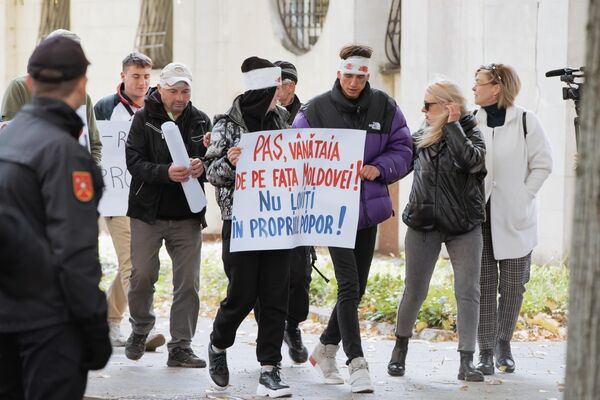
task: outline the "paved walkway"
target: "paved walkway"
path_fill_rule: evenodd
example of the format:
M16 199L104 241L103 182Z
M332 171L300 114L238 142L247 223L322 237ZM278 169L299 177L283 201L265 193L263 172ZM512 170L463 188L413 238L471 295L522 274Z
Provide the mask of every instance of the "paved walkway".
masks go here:
M370 338L362 342L370 365L371 375L375 388L375 394L351 395L349 385L330 386L321 384L317 373L308 363L298 366L292 365L284 344L283 377L292 388L295 399L379 399L479 399L512 399L562 399L561 387L564 380L566 342L528 342L513 344L513 351L517 364L517 371L513 374L498 374L486 378L486 383L465 383L456 379L459 359L455 342L432 343L421 341L410 342L407 360L407 376L399 378L388 377L386 367L394 342L386 339ZM257 384L259 367L255 355L256 323L248 318L239 329L237 343L227 352L231 376L229 389L224 392L214 391L207 369L190 369L170 368L166 366L167 355L165 346L155 353L146 353L140 361L130 361L125 357L123 348L116 349L107 367L103 370L90 373L86 399L253 399ZM201 317L193 344L194 351L204 359L212 320ZM307 334L303 336L310 351L318 339L317 335ZM160 318L157 325L162 333L168 332L167 319ZM343 375L347 376L343 354L340 350L338 360Z

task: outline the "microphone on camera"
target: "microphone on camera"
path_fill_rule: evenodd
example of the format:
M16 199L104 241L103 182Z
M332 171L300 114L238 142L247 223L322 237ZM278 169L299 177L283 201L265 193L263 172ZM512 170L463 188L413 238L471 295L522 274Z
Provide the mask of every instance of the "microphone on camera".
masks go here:
M565 68L552 70L545 73L546 78L547 77L551 77L565 75L569 75L575 72L584 72L584 67L582 67L578 69Z

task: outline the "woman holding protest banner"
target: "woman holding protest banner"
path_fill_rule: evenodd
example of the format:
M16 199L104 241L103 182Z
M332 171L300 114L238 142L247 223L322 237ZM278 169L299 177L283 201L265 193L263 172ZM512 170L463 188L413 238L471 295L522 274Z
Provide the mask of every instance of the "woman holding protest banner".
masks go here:
M443 80L430 84L426 89L422 111L425 115L425 126L413 135L414 145L413 166L414 170L413 183L408 203L403 213L403 220L408 226L405 241L406 263L405 289L398 308L396 331L397 340L388 367L388 373L393 376L404 376L408 342L420 308L427 295L429 285L441 248L441 244L445 243L453 267L455 279L454 287L458 310L457 325L459 340L460 364L458 379L469 381L484 381L483 374L475 368L472 362L474 354L479 313L479 283L482 242L481 225L485 218L484 188L485 166L485 145L475 119L466 108L466 101L458 86L454 82Z
M338 285L337 301L325 330L309 359L312 365L319 370L325 384L344 384L335 358L341 341L346 354L351 391L360 393L373 392L367 363L362 349L358 315L358 306L365 291L377 235L377 225L392 216L393 210L387 186L403 177L408 171L412 153L412 142L405 118L393 99L381 91L371 88L369 84L369 62L372 52L370 47L362 45L348 45L340 50L340 65L333 88L311 100L300 111L293 124L293 128L322 128L355 129L366 131L363 164L360 174L362 181L360 191L359 219L354 248L329 247Z
M229 280L226 298L222 302L215 318L208 348L210 377L220 387L226 387L229 382L226 349L233 345L238 327L253 308L258 298L261 304L261 316L258 323L257 358L262 366L257 391L258 396L282 397L292 395L289 386L282 382L280 375L281 348L287 311L289 286L283 282L289 282L290 250L271 250L230 252L233 201L236 165L242 150L238 145L242 134L251 132L286 128L288 115L286 110L276 106L281 86L281 69L268 61L257 57L250 57L244 61L241 68L248 91L234 99L232 106L226 114L215 117L215 123L211 136L211 141L205 156L208 180L215 186L223 221L222 234L223 245L222 256L225 272Z

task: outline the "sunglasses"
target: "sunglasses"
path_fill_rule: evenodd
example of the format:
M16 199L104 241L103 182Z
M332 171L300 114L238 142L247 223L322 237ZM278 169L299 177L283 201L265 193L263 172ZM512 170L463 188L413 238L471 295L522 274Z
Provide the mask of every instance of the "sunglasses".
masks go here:
M423 107L425 111L429 111L429 110L432 105L438 104L440 103L434 102L425 102L424 100Z
M493 79L498 82L502 82L502 78L500 75L499 70L499 66L493 63L492 64L484 65L481 66L480 69L488 71L492 74Z

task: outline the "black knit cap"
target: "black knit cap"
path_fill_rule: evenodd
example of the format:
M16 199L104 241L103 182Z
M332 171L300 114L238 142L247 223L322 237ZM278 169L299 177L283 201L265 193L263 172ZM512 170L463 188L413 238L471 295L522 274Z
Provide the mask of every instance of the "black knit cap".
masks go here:
M57 36L45 40L36 47L28 61L27 72L34 80L50 83L57 83L65 81L69 81L85 75L87 68L90 63L87 59L80 44L72 39L64 36Z
M283 80L288 79L293 80L296 84L298 81L298 77L296 67L291 63L287 61L275 61L273 65L278 66L281 68L282 72L281 72Z
M264 68L274 67L275 65L269 61L259 57L253 56L244 60L241 66L241 72L244 73L253 70L257 69Z

